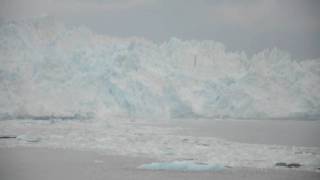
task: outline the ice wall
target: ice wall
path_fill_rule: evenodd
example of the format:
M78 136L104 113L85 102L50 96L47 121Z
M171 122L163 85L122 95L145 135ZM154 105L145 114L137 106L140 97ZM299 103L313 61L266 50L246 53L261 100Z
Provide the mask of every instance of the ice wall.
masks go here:
M227 52L223 44L212 41L184 41L174 38L162 44L158 44L142 39L134 38L122 39L98 35L85 28L68 28L49 17L4 23L0 25L0 118L31 116L95 117L118 116L136 118L244 118L283 118L316 119L320 117L320 59L298 61L292 60L289 54L277 49L265 50L251 57L247 57L244 52Z

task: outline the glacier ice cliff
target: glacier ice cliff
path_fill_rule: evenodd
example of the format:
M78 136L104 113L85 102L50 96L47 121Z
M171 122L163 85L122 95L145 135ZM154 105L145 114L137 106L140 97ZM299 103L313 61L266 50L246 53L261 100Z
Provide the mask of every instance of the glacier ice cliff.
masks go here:
M291 58L289 54L277 49L265 50L249 57L243 52L228 52L223 44L212 41L185 41L173 38L163 43L156 43L140 38L117 38L104 35L98 35L83 27L69 28L49 17L2 23L0 27L0 118L31 116L74 117L96 117L115 116L135 118L241 118L270 119L285 118L308 119L320 119L320 59L308 60L296 60Z

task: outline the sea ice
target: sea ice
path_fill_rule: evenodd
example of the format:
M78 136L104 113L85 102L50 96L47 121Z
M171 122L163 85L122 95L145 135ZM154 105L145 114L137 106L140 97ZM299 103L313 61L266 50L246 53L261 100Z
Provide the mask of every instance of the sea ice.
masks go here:
M27 135L20 135L16 137L16 139L28 142L39 142L41 139L40 138Z
M224 166L219 164L215 164L199 163L194 162L190 161L175 161L171 162L155 162L147 164L144 164L138 167L138 168L142 169L153 170L165 170L184 171L219 171L224 169Z
M109 153L126 156L140 156L159 160L159 162L140 165L140 169L161 170L192 171L215 171L230 166L235 168L240 167L277 169L276 162L284 162L292 167L296 166L292 163L297 163L302 166L293 169L307 171L318 171L320 159L320 147L314 147L288 146L282 145L241 143L213 137L188 136L178 131L178 127L155 125L148 123L129 122L129 120L109 119L108 124L102 120L88 121L60 121L56 123L44 122L33 120L27 123L21 122L22 120L0 121L0 134L22 134L15 140L0 140L0 147L7 147L24 146L80 149L98 151L104 153ZM33 132L29 134L22 135L26 132ZM300 135L296 134L292 137L297 137ZM206 162L206 164L196 162Z

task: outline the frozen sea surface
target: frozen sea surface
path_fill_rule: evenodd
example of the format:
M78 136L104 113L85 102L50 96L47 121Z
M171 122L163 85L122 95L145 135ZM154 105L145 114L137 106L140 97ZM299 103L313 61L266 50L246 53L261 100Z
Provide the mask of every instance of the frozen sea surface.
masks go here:
M277 180L281 179L300 180L319 180L320 173L303 171L294 171L286 169L267 169L239 168L228 168L221 171L204 171L200 172L182 171L155 171L135 168L141 164L153 162L151 159L124 156L104 155L98 153L64 149L40 148L15 148L0 148L0 164L1 180L50 180L65 179L88 180L88 179L103 180L109 179L118 180L197 180L195 179L208 180L216 179L223 180Z
M266 144L262 144L229 140L220 136L219 138L212 136L202 136L198 134L190 134L183 133L184 128L174 126L169 123L150 123L150 121L145 121L133 122L129 120L109 119L111 120L65 121L60 121L54 122L27 120L23 121L19 120L0 121L0 135L4 134L17 135L25 138L9 139L4 139L0 140L0 147L7 147L25 146L30 147L45 147L64 148L79 149L102 152L108 154L149 157L163 162L182 161L189 161L195 163L199 162L209 164L218 164L223 166L234 167L267 168L286 168L274 166L278 162L291 163L296 163L300 164L299 170L318 171L320 166L320 147L309 147L286 145ZM294 138L300 134L294 134L289 138ZM244 123L255 123L253 121L243 122ZM40 141L28 141L36 139ZM311 123L308 120L304 123ZM228 134L233 132L229 130Z
M216 137L238 142L250 143L257 144L261 144L293 146L320 147L320 124L318 121L313 121L305 122L307 121L285 120L231 120L233 119L225 120L204 120L199 119L195 120L172 121L173 126L181 127L180 134L195 136L210 137Z

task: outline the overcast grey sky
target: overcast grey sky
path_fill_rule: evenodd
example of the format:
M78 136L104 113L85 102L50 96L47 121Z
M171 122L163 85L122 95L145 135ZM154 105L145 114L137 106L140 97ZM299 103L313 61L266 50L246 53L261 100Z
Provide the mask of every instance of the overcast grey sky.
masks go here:
M223 43L231 50L243 50L250 55L263 49L275 47L288 51L296 58L320 58L320 0L0 0L0 16L1 20L17 19L33 17L44 15L52 16L59 20L72 25L82 25L87 26L95 32L124 37L131 36L139 36L156 41L163 41L167 40L171 37L177 37L183 39L215 40Z

